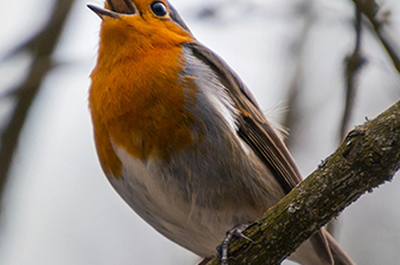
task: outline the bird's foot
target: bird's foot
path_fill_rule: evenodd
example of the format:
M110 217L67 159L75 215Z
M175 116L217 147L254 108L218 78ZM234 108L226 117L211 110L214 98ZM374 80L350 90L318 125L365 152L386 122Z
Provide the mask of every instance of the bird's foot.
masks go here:
M222 242L217 248L217 255L220 260L220 264L223 265L228 265L228 253L229 245L230 245L232 241L234 236L245 239L251 242L253 242L254 241L247 237L242 233L251 225L249 224L240 224L231 229L231 230L227 231L226 236Z

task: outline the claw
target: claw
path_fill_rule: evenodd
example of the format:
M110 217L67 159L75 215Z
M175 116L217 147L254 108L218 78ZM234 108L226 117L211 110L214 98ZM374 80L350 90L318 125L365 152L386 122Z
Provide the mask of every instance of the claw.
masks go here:
M248 224L240 224L231 229L231 230L227 231L226 236L222 242L218 247L217 245L217 255L220 260L220 264L223 265L228 265L228 252L229 246L232 241L234 236L245 239L253 243L254 241L243 234L243 231L247 229L250 225Z

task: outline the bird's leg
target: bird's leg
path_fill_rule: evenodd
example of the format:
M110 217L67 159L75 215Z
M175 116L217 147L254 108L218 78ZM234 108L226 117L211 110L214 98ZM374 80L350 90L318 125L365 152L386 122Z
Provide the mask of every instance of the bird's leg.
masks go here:
M217 245L217 255L220 260L220 264L223 265L228 265L228 252L229 246L232 241L234 236L242 238L247 240L251 242L253 242L254 241L247 237L243 234L243 231L247 229L252 224L240 224L231 229L231 230L227 231L226 236L222 242L218 247Z

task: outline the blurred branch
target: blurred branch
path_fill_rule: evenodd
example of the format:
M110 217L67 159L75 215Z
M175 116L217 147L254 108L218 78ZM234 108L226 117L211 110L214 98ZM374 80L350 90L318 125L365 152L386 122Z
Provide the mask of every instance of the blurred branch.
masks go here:
M384 37L382 33L381 28L384 23L380 21L376 18L376 15L380 7L376 4L375 0L352 0L355 4L358 10L359 10L368 18L372 25L377 35L384 47L398 72L400 73L400 64L399 55L397 55L395 51L390 45L388 40Z
M288 91L287 100L287 104L288 110L284 113L286 114L283 118L282 125L290 130L291 135L298 135L294 131L296 127L297 123L302 115L301 111L299 109L299 103L298 101L299 93L303 76L302 66L303 60L302 55L304 48L305 43L307 39L310 28L314 18L314 16L312 12L313 8L312 9L313 1L311 0L304 0L297 8L298 12L304 19L304 21L300 33L300 38L293 44L293 48L292 57L295 61L295 68L293 76L290 82ZM295 137L287 137L286 143L290 150L295 141Z
M236 238L230 247L229 256L229 264L278 264L287 257L303 242L315 233L325 224L335 217L346 207L363 195L387 181L391 181L400 164L400 100L397 103L373 120L369 121L349 132L339 148L315 171L277 204L273 207L252 226L246 230L245 235L251 238L254 242ZM218 259L214 258L208 264L219 265Z
M10 94L8 96L14 96L17 101L16 105L11 115L10 123L4 129L2 133L0 156L0 194L3 191L12 162L13 157L16 151L19 138L22 129L33 101L38 92L41 85L46 75L52 67L52 55L62 31L64 24L74 2L73 0L57 0L51 16L48 22L42 30L34 36L13 50L7 57L11 57L23 51L28 51L34 56L32 65L25 81Z
M355 13L356 11L355 27L356 37L355 46L352 54L345 59L346 65L345 71L346 83L346 94L344 110L341 125L339 139L343 139L347 130L351 116L354 104L356 91L356 80L357 76L363 65L365 61L361 54L362 23L362 14L360 10L356 7Z

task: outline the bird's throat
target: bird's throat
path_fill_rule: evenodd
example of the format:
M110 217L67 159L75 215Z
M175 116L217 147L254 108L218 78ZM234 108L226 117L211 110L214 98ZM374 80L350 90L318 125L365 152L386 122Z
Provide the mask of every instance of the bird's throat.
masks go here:
M145 160L151 157L157 157L163 159L167 159L174 153L192 144L192 128L194 121L192 113L186 108L184 91L186 79L179 75L184 68L181 57L181 51L179 47L162 51L151 51L138 61L135 56L115 58L99 57L97 66L91 74L92 84L89 97L91 112L95 130L96 144L102 164L115 163L116 158L110 158L114 145L125 148L128 153L137 158Z

